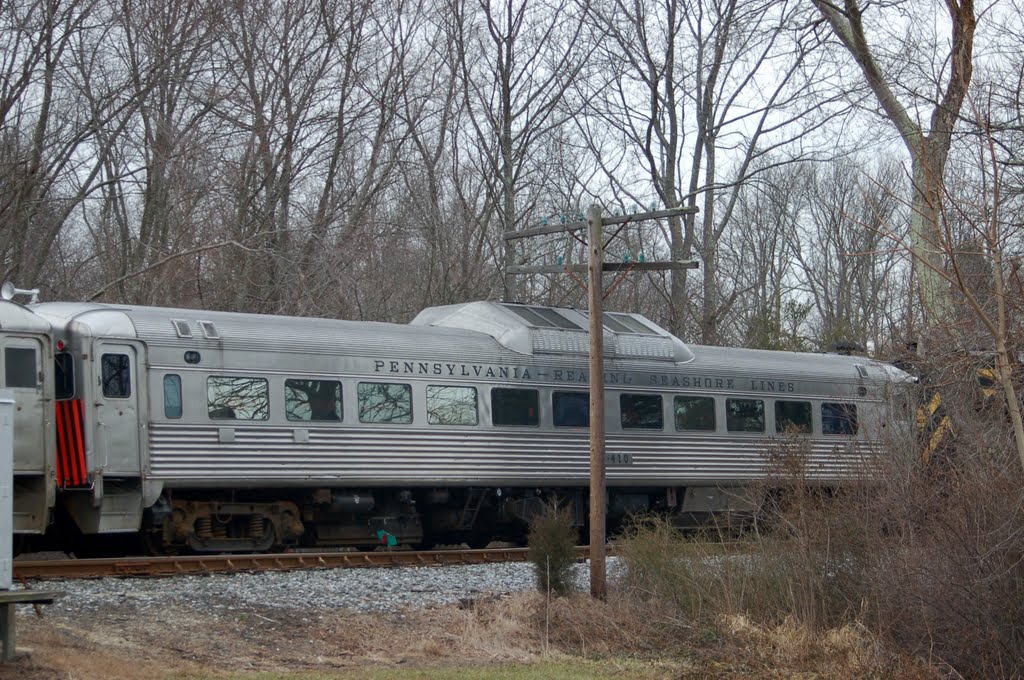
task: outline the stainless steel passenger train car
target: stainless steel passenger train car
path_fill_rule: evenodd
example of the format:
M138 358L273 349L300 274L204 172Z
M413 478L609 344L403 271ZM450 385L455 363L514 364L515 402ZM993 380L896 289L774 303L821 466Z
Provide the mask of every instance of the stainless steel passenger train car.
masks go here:
M28 410L17 429L21 506L33 508L17 521L20 532L42 532L53 508L86 535L141 531L155 549L252 550L300 544L365 545L383 541L417 544L489 537L521 528L548 496L570 501L583 518L589 470L586 313L569 309L481 302L426 309L409 325L81 303L47 303L21 307L7 301L0 310L7 381L26 383L17 396ZM733 491L765 476L774 437L798 438L808 453L806 473L813 482L830 485L863 473L863 462L881 451L896 391L905 376L892 367L856 357L700 347L691 347L639 315L605 314L608 516L614 521L633 511L657 510L682 518L746 508ZM26 343L35 350L39 378L32 386L20 363Z
M42 533L48 525L57 489L56 479L53 407L54 377L52 368L54 359L50 324L27 309L6 299L0 299L0 353L3 357L0 367L0 389L11 390L16 402L13 427L14 435L13 481L14 509L13 525L16 533ZM0 480L0 486L6 486L6 480Z

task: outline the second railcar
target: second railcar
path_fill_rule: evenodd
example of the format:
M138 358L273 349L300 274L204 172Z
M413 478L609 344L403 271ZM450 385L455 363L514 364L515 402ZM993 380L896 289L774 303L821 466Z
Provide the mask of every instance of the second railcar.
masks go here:
M589 472L586 314L572 309L478 302L428 309L407 325L97 304L47 303L31 306L34 315L51 326L56 360L67 368L64 411L80 415L57 448L57 465L83 474L62 484L59 502L83 534L143 531L154 547L203 551L253 550L299 544L364 546L386 538L412 544L462 540L517 531L551 495L570 501L583 518ZM882 450L901 373L890 366L855 357L688 346L640 315L605 314L609 518L652 508L680 517L749 508L737 490L767 475L772 437L801 437L811 482L831 485L864 472L864 463Z

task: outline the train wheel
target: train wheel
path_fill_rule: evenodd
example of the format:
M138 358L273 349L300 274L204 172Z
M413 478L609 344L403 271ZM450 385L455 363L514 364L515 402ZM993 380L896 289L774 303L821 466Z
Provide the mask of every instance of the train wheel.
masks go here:
M181 551L181 547L176 545L166 543L163 539L163 531L141 531L140 536L141 549L146 554L154 556L169 556L178 555Z
M15 557L22 553L26 553L31 551L30 541L28 536L24 534L14 534L12 541L12 552Z

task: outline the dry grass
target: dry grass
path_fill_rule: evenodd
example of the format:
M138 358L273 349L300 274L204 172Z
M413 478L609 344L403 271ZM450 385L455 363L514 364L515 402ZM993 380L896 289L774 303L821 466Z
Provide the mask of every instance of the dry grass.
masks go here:
M698 633L696 648L707 654L715 646L700 643L717 637L741 659L746 658L752 673L777 665L796 670L805 665L835 676L887 676L895 671L972 678L1024 678L1024 480L1000 409L981 410L947 386L944 392L957 435L924 466L912 441L893 441L885 457L869 462L874 476L833 489L810 485L809 457L798 440L778 440L765 452L773 473L760 493L765 499L757 533L747 538L742 555L722 556L684 538L666 521L650 520L634 528L620 547L627 566L623 585L628 596L655 607L662 619L678 620L679 643L694 644L695 638L685 634L688 627Z
M840 668L862 677L895 677L909 666L894 663L865 629L851 627L813 637L790 625L760 626L739 616L706 623L684 620L668 603L642 599L614 589L606 603L581 594L550 600L537 592L481 601L468 608L451 607L389 615L339 613L314 620L277 616L278 625L256 628L236 620L207 620L202 624L178 612L169 612L163 621L131 622L112 611L98 614L90 621L23 625L22 642L36 648L32 660L0 668L0 678L26 680L197 678L271 677L300 678L304 672L314 678L389 677L388 668L407 677L420 677L411 670L422 669L426 678L462 674L461 668L484 668L474 677L517 677L516 668L535 677L721 678L812 677L844 677Z

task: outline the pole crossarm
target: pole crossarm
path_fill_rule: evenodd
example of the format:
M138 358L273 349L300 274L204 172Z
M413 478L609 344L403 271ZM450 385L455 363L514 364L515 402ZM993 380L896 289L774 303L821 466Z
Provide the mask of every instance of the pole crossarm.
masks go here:
M602 217L602 225L610 225L625 224L642 221L697 213L699 209L695 207L681 207L665 210L631 214L620 216ZM587 220L574 220L554 225L545 225L517 231L507 232L502 236L505 241L535 236L565 232L571 232L587 228Z
M637 271L684 270L699 268L699 262L694 260L681 260L669 262L603 262L601 271L612 272L632 270ZM582 264L566 264L562 265L517 265L507 267L506 271L510 274L541 274L584 273L588 272L588 265Z

